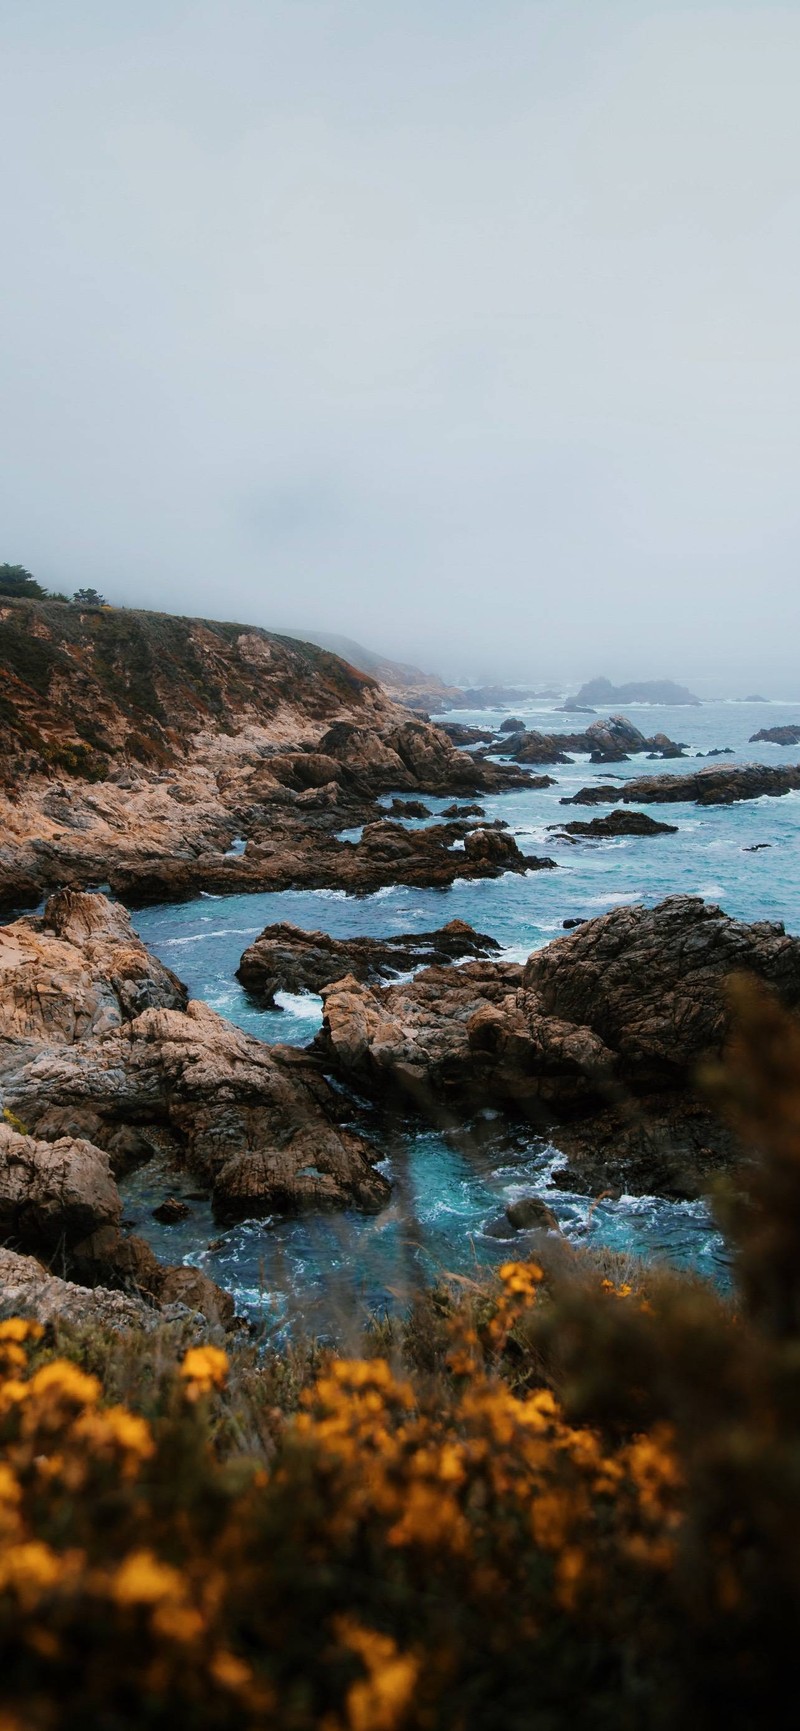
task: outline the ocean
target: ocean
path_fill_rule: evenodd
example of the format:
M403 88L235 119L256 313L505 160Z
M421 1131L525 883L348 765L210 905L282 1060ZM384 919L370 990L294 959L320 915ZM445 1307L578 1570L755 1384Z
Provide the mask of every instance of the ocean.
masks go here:
M558 801L609 775L611 785L646 773L689 773L702 767L702 753L732 747L732 754L710 762L779 764L800 761L800 749L748 743L751 734L763 727L800 722L800 703L704 703L700 708L627 706L625 713L648 736L660 732L687 744L686 759L652 763L643 755L614 766L591 765L586 759L546 768L556 786L479 798L489 819L508 823L523 852L549 854L560 870L455 883L447 890L392 887L367 897L348 897L340 890L226 896L150 908L137 912L133 921L142 938L186 983L192 994L265 1041L305 1045L322 1021L316 996L283 995L278 1013L258 1010L234 978L241 954L267 924L285 920L337 936L375 936L435 928L456 917L497 938L509 959L520 960L559 935L567 918L590 918L624 902L653 904L674 893L700 896L742 920L782 920L788 931L800 935L800 793L705 809L690 802L645 808L678 827L678 834L571 843L556 839L549 825L602 814L614 804L564 810ZM188 1174L179 1178L150 1164L122 1184L126 1217L165 1259L197 1265L236 1296L238 1310L277 1339L297 1330L343 1341L368 1313L402 1305L419 1283L447 1274L480 1278L481 1269L525 1254L526 1235L503 1228L504 1210L517 1196L537 1194L553 1209L569 1241L614 1249L694 1269L724 1286L728 1279L728 1253L706 1204L639 1196L597 1201L559 1189L552 1180L560 1159L548 1141L488 1111L473 1126L468 1152L417 1122L384 1124L362 1112L358 1126L373 1135L394 1188L391 1204L376 1217L353 1212L288 1220L278 1217L219 1228L207 1203L190 1199L191 1214L180 1225L161 1226L152 1219L151 1208L166 1195L197 1191ZM514 714L544 732L577 731L593 718L559 714L551 703L515 704ZM497 726L509 711L452 712L444 720ZM448 799L425 798L434 819Z

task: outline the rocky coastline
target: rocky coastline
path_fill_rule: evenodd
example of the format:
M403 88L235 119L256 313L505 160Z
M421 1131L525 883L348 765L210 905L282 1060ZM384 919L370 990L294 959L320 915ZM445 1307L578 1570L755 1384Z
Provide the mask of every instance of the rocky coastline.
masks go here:
M482 800L498 792L554 785L534 768L582 752L605 764L639 753L680 757L684 747L614 715L574 734L435 727L392 702L374 681L323 651L246 627L155 616L67 612L52 603L0 606L0 666L5 674L0 767L0 908L29 908L0 929L0 1277L26 1291L40 1269L43 1307L93 1290L102 1313L141 1327L156 1310L225 1327L233 1321L233 1300L195 1267L167 1265L125 1224L117 1181L146 1161L194 1186L221 1223L314 1211L383 1209L390 1196L379 1126L388 1111L436 1126L467 1149L484 1110L550 1136L572 1189L695 1195L732 1154L731 1141L695 1091L695 1065L721 1050L729 1030L724 980L736 968L757 976L793 1008L800 1004L800 944L776 924L745 925L689 896L567 923L575 928L521 964L502 957L495 938L456 920L435 930L339 939L284 923L267 927L241 956L238 979L260 1007L274 1008L281 991L322 994L323 1030L309 1048L265 1045L196 999L136 936L126 907L211 894L329 888L360 896L394 885L428 888L554 868L550 857L523 854L505 822L488 820ZM561 804L722 803L800 788L800 767L745 766L655 775L580 790ZM676 833L641 811L621 811L549 827L571 841ZM182 1204L167 1196L163 1219L179 1219Z

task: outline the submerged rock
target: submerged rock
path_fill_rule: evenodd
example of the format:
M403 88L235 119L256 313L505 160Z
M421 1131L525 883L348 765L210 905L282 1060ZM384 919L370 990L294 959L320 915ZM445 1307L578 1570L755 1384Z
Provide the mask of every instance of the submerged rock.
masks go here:
M377 939L366 937L335 939L320 931L309 932L289 923L268 926L243 954L236 974L246 989L268 1008L276 1008L273 995L278 991L318 993L325 986L348 974L370 983L421 966L492 953L500 948L496 940L476 932L465 922L456 920L438 930Z

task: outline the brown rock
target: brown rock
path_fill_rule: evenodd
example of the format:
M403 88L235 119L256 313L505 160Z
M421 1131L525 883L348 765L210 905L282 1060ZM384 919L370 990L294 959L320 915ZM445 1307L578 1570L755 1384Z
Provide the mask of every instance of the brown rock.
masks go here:
M371 982L421 966L489 953L500 948L494 939L474 931L466 922L454 921L437 931L408 934L380 939L361 937L337 940L322 932L308 932L290 924L269 925L244 953L236 974L246 989L268 1007L275 1008L275 991L315 992L347 974Z

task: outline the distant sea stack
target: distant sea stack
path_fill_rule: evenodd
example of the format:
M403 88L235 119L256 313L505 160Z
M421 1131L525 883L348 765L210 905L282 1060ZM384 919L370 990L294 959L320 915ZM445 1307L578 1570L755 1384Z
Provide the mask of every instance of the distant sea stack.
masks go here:
M615 704L643 703L670 706L699 706L702 700L686 688L670 680L642 681L616 685L604 677L599 677L586 682L574 697L567 700L564 707L573 709L579 706L603 707Z

